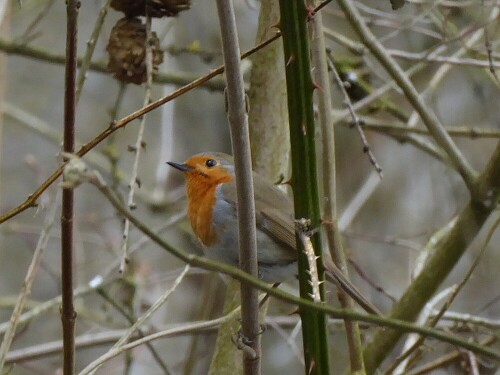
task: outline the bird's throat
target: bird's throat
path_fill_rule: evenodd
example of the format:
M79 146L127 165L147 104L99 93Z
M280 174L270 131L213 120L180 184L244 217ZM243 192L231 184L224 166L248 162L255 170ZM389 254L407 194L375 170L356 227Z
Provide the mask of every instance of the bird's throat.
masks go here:
M217 238L213 223L213 211L216 201L216 190L219 185L234 180L232 176L223 169L219 173L205 174L201 174L194 171L186 173L186 181L188 201L188 214L193 230L197 236L205 246L211 246L216 242Z
M188 209L188 216L195 234L205 246L210 246L216 242L216 234L212 222L213 208L215 204L217 184L200 183L197 181L188 181L187 188L187 193L189 202Z

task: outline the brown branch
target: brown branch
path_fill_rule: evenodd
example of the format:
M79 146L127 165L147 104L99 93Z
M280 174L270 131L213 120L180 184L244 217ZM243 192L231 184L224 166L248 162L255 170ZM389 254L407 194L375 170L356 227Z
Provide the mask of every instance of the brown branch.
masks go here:
M76 316L73 299L73 239L74 193L73 189L63 189L62 196L61 231L61 270L62 300L61 315L63 334L63 375L74 375L75 365L75 322ZM75 118L76 94L77 44L78 17L80 2L76 0L67 0L67 28L65 82L64 109L64 135L63 148L65 153L73 153L75 145Z
M353 123L358 133L363 144L363 151L368 157L370 162L374 168L381 178L383 177L382 169L374 155L362 128L359 117L356 113L353 107L352 103L345 87L344 83L341 79L339 74L335 67L332 52L328 50L328 63L329 67L332 72L336 82L343 95L344 99L344 104L347 108L352 118Z

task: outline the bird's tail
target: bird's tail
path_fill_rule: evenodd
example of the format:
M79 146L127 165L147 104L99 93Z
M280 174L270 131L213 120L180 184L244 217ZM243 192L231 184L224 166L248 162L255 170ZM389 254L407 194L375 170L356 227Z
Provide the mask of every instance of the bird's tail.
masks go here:
M360 306L367 312L373 314L381 316L383 315L379 309L375 306L365 297L333 262L332 260L327 257L324 257L325 275L327 280L333 283L343 290Z

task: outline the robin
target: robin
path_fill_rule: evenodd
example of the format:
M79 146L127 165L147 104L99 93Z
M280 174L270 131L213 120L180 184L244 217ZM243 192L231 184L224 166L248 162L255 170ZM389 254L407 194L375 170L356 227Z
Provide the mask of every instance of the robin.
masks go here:
M236 266L239 264L238 239L238 228L237 224L235 172L232 156L216 152L193 155L183 163L166 162L171 166L185 173L188 204L188 215L193 231L203 245L207 256L213 259ZM254 172L253 175L257 236L258 277L267 283L280 283L297 275L297 259L296 240L292 201L284 192L261 176ZM369 313L380 314L379 310L373 306L330 260L325 265L327 278L343 289L362 307Z

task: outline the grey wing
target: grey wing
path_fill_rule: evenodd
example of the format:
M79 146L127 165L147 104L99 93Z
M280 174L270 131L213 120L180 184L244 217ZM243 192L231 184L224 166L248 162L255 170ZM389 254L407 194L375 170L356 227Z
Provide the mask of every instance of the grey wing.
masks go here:
M259 213L256 218L258 227L270 236L273 240L286 248L287 253L282 255L287 259L294 259L297 257L296 248L296 240L293 213L293 204L290 198L281 190L273 184L261 178L254 178L255 185L256 211Z
M283 214L283 212L279 210L266 208L260 211L256 217L257 227L267 234L270 237L284 248L283 257L287 259L294 259L297 257L296 248L296 240L293 221L293 217L288 215Z
M293 260L297 258L293 212L293 203L284 192L271 183L258 176L254 177L254 186L256 206L256 226L276 243L280 245L278 251L280 251L279 258L285 261ZM232 204L236 205L236 190L226 189L222 186L224 197ZM264 253L258 257L262 262L266 261Z

